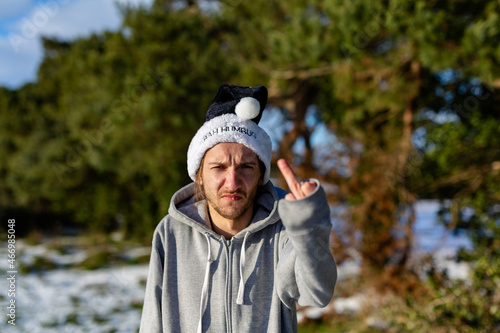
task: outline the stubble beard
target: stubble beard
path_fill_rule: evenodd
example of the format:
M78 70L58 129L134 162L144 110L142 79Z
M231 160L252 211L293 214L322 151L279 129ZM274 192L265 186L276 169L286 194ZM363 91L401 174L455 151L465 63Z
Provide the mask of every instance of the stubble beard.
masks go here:
M255 199L257 192L258 186L256 186L246 195L240 191L232 192L223 192L213 195L210 193L205 193L206 198L207 202L218 214L224 218L231 220L236 220L243 216L248 210L252 205ZM229 201L222 205L222 196L227 194L237 194L242 195L242 199L235 201Z

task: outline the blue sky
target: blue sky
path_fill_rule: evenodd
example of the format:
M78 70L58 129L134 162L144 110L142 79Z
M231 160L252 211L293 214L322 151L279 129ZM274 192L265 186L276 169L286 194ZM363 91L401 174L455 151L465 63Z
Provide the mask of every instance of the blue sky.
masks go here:
M118 28L120 24L120 15L115 3L126 3L134 5L142 4L149 5L154 0L20 0L0 0L0 85L14 89L28 82L36 80L36 71L42 59L42 50L40 40L41 35L70 39L105 30L113 30Z

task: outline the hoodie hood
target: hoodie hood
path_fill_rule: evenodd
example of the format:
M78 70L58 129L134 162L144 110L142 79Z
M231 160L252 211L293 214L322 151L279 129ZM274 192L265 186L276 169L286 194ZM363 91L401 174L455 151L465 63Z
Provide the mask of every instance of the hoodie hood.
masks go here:
M195 183L193 182L177 191L172 198L169 210L169 214L176 220L180 222L188 225L203 234L207 232L212 233L214 237L221 237L212 230L206 207L206 200L195 201ZM258 190L254 207L255 213L249 226L234 236L236 238L244 238L246 233L253 233L279 221L278 206L278 200L284 197L286 192L276 187L269 181Z

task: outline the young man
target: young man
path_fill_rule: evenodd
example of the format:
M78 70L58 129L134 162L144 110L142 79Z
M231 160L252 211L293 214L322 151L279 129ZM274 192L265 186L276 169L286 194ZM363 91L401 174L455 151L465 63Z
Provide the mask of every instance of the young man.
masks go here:
M335 262L329 248L329 237L331 228L329 207L323 190L316 180L298 181L285 160L278 161L278 165L291 191L288 195L270 183L271 139L258 124L267 101L267 89L263 87L242 87L222 84L209 109L206 121L193 138L188 151L188 173L194 182L181 189L173 196L168 214L159 224L154 234L153 244L140 332L297 332L296 303L324 308L332 298L337 275Z

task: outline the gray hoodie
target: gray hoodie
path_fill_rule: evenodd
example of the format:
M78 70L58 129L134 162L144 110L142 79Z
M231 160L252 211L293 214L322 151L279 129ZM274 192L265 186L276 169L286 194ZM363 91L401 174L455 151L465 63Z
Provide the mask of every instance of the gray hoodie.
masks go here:
M228 240L211 230L205 201L194 202L194 182L183 188L173 196L168 215L158 224L153 237L152 250L143 311L139 332L297 332L296 304L325 307L332 298L337 276L336 264L329 248L329 237L331 229L330 212L324 191L318 184L316 191L308 197L294 201L280 200L287 193L268 182L257 195L254 217L249 226Z

